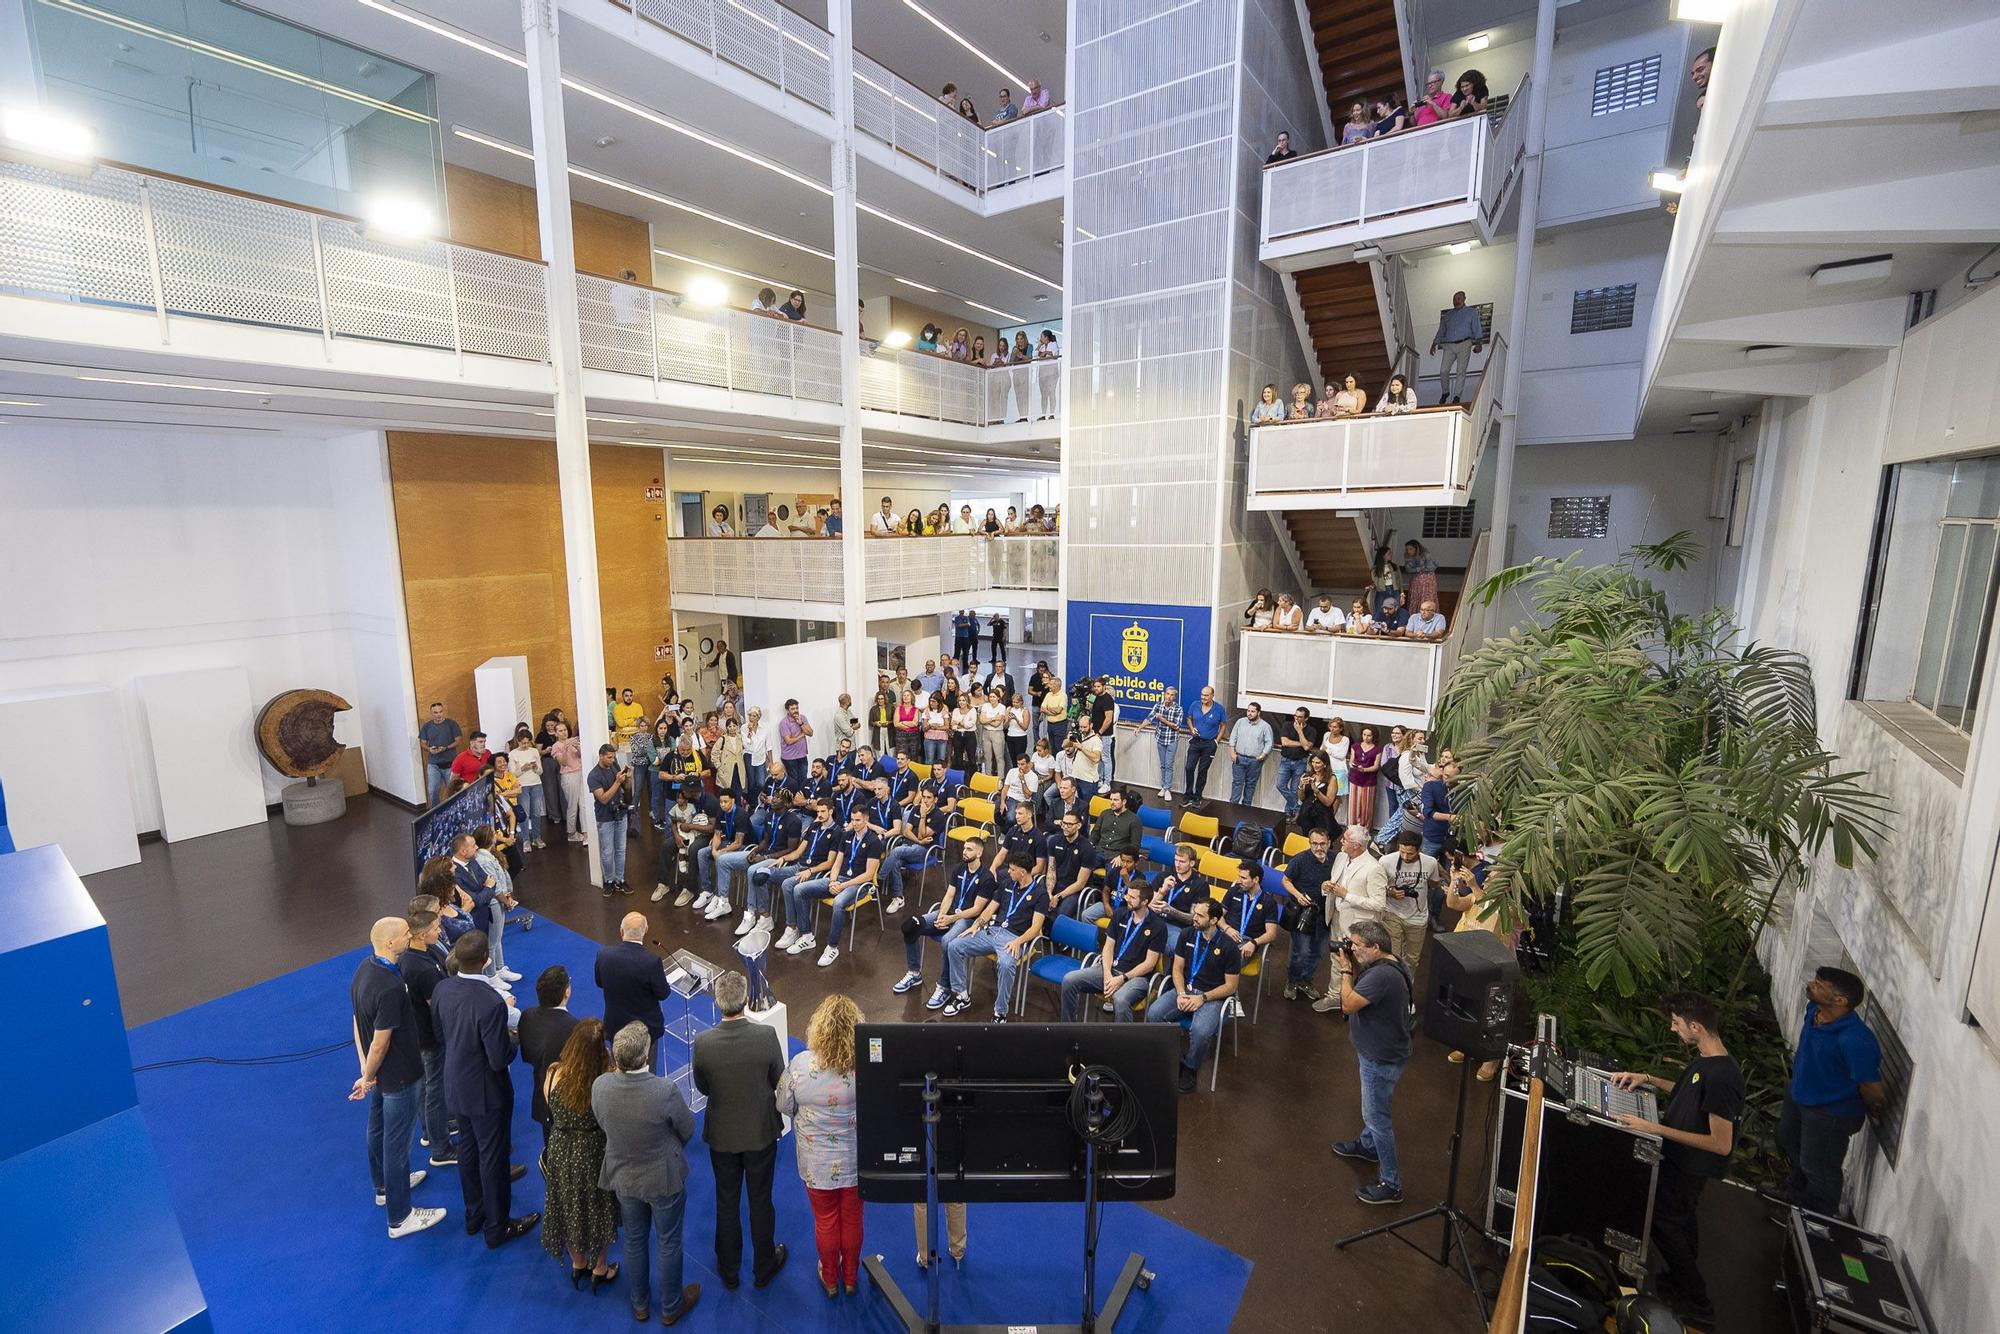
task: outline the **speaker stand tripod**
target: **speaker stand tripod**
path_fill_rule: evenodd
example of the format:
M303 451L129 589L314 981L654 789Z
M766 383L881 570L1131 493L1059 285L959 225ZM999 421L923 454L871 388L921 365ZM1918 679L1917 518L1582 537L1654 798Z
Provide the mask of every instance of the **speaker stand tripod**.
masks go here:
M1450 1148L1449 1176L1444 1201L1396 1220L1337 1240L1337 1248L1386 1233L1430 1258L1441 1267L1452 1268L1455 1251L1459 1271L1471 1289L1477 1303L1482 1330L1489 1316L1485 1295L1479 1282L1466 1238L1467 1230L1478 1231L1475 1222L1458 1208L1456 1200L1470 1072L1475 1058L1468 1052L1460 1065L1460 1077ZM1435 1255L1402 1235L1402 1230L1434 1217L1443 1220L1439 1248Z

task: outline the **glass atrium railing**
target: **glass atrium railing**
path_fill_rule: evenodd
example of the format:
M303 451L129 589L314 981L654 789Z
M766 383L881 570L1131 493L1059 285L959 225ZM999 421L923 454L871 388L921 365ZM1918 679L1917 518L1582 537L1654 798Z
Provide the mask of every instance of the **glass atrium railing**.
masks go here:
M864 553L865 600L870 603L890 603L925 597L1005 591L1055 593L1057 584L1059 538L1054 536L865 538ZM670 581L673 595L773 602L842 603L841 543L830 539L682 538L669 541Z
M1028 364L983 368L939 354L879 347L861 362L862 407L899 414L981 426L1056 418L1061 408L1061 359L1038 359Z

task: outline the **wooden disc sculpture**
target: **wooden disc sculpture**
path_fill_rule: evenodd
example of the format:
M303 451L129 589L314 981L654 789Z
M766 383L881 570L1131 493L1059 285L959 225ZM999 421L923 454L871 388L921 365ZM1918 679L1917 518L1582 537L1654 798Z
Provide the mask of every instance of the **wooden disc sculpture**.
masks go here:
M353 707L335 693L314 689L298 689L282 693L267 703L259 713L256 728L258 744L263 755L279 772L295 778L314 779L329 773L346 746L333 737L333 715Z

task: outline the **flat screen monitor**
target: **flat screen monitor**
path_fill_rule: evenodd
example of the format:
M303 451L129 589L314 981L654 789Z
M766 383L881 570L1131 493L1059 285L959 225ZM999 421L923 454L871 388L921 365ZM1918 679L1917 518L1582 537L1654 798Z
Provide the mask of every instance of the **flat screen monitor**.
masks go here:
M1182 1032L1169 1024L950 1024L866 1023L856 1029L859 1189L864 1200L917 1203L927 1198L922 1095L927 1074L937 1075L941 1096L937 1144L940 1200L975 1202L1083 1201L1087 1153L1068 1112L1076 1071L1096 1064L1117 1074L1107 1085L1108 1113L1130 1103L1136 1112L1130 1132L1098 1151L1099 1199L1158 1200L1174 1195L1178 1098L1176 1075Z

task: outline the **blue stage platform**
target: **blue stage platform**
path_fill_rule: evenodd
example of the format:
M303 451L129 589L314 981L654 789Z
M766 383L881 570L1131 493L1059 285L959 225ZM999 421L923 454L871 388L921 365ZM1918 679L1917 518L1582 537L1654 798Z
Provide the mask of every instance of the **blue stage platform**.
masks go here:
M449 1207L445 1222L412 1238L390 1241L382 1212L372 1207L363 1146L364 1104L346 1102L355 1059L345 1046L333 1054L276 1066L179 1065L138 1074L139 1097L218 1331L374 1331L418 1320L426 1330L633 1328L623 1292L578 1293L567 1282L567 1263L547 1256L534 1236L493 1252L465 1234L455 1170L436 1172L414 1192L417 1204ZM700 1330L887 1330L896 1326L870 1290L829 1302L815 1280L811 1217L789 1140L780 1146L777 1185L779 1236L792 1248L791 1262L770 1289L725 1291L713 1271L713 1183L699 1140L692 1147L685 1243L687 1281L703 1283L702 1303L684 1327ZM136 1029L130 1035L135 1060L142 1065L199 1056L231 1058L310 1050L348 1037L348 980L363 955L357 950ZM1082 1214L1080 1206L975 1206L967 1268L945 1274L945 1316L953 1321L1074 1322ZM1141 1251L1159 1277L1149 1291L1134 1294L1121 1330L1221 1332L1229 1327L1249 1276L1250 1262L1134 1203L1107 1206L1101 1235L1099 1292L1107 1291L1128 1251ZM531 932L508 934L508 962L528 979L515 990L532 1004L532 979L551 963L563 963L578 980L571 1008L581 1015L601 1012L590 972L596 944L544 920ZM865 1241L912 1290L918 1282L911 1212L902 1206L867 1206ZM513 1194L516 1213L541 1206L540 1131L528 1117L527 1070L516 1064L515 1160L532 1166Z

